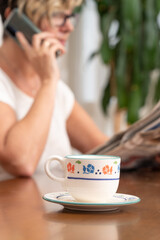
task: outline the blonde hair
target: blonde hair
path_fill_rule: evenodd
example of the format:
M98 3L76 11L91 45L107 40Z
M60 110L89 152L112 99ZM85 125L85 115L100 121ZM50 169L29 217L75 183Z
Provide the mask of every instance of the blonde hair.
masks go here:
M54 11L55 12L67 10L71 10L78 6L82 3L83 0L18 0L17 5L20 10L20 11L25 12L26 15L37 25L42 17L45 16L47 16L49 20L50 19Z

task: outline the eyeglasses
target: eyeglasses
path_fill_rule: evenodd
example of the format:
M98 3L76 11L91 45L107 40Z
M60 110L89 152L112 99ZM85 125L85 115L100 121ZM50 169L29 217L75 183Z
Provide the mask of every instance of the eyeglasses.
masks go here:
M56 12L58 13L53 13L52 16L53 25L56 27L62 27L67 23L65 22L69 19L72 25L75 26L76 22L76 18L77 14L73 13L69 15L65 14L61 12Z

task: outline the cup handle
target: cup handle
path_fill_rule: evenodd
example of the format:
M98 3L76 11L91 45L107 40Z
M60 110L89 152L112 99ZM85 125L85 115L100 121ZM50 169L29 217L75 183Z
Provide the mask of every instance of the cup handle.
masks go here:
M51 173L50 166L51 162L56 160L57 161L62 165L62 166L64 170L65 163L65 159L63 157L57 156L51 156L45 163L44 167L45 169L46 174L52 179L62 183L65 181L65 178L56 177L52 172Z

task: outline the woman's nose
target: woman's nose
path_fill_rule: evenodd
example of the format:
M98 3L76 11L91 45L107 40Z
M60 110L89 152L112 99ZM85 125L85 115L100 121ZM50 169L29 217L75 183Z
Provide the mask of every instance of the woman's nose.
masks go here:
M73 24L69 18L67 19L66 20L66 21L63 27L70 32L71 32L75 29L74 28Z

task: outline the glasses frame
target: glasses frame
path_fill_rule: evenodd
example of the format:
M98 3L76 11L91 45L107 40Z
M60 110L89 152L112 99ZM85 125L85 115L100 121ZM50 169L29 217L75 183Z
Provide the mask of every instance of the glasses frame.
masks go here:
M75 13L71 13L73 14L67 14L69 15L65 14L64 15L63 23L59 25L58 24L54 24L54 23L52 24L56 27L63 27L66 23L67 20L71 18L75 18L77 14ZM56 17L54 16L58 15L58 13L54 13L53 12L52 17Z

